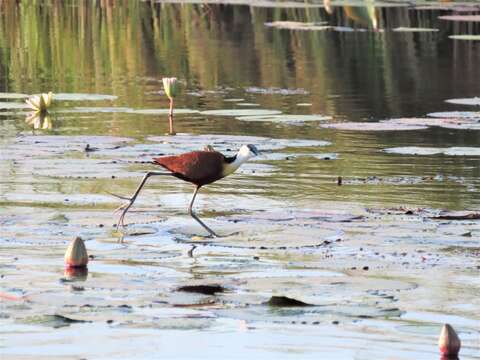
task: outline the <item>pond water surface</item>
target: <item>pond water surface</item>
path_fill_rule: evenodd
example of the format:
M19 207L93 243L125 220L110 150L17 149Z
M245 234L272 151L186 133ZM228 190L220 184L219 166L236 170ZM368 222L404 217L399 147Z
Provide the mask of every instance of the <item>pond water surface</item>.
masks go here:
M0 3L0 346L2 358L62 359L95 358L239 358L424 359L440 358L436 343L443 322L456 327L462 340L461 359L480 359L480 257L478 212L480 207L480 41L474 35L480 35L479 2L394 1L373 3L368 1L195 3L157 2L6 1ZM212 239L186 214L193 187L173 178L153 179L126 218L127 228L115 232L118 215L112 212L122 202L108 193L131 195L153 157L200 149L209 144L230 156L244 143L255 144L263 153L229 177L200 191L195 210L222 237ZM82 236L92 257L86 275L63 272L63 253L74 236ZM183 90L175 100L175 136L168 136L168 101L161 88L164 75L180 78ZM33 117L23 101L30 94L53 91L55 105L46 117ZM315 306L303 307L273 307L265 304L271 296L287 296ZM177 291L180 286L220 284L226 291L207 295Z

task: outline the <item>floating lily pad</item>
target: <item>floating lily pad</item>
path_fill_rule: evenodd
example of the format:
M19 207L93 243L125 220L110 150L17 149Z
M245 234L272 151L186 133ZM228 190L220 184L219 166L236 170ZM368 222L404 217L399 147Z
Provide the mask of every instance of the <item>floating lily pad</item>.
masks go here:
M203 294L206 295L213 295L217 293L221 293L225 291L225 288L220 285L215 284L213 285L189 285L181 286L176 290L179 291L197 293Z
M321 125L321 127L328 128L332 128L340 130L355 131L394 131L417 130L422 130L427 128L426 126L416 125L408 125L395 123L369 122L347 122L343 123L339 123L327 124Z
M252 87L248 87L244 89L248 93L260 94L271 95L307 95L310 93L309 92L303 89L295 89L273 88L275 87L269 88Z
M229 99L225 99L222 101L229 102L241 102L245 100L246 99L240 98L227 98Z
M260 104L254 103L248 103L244 102L246 103L239 103L236 105L240 106L251 107L255 107L260 106Z
M26 103L10 102L0 102L0 109L24 109L29 108L27 104Z
M440 29L432 28L424 28L406 27L400 27L392 29L395 32L438 32L439 30Z
M480 35L452 35L448 37L451 39L457 40L472 41L480 41Z
M399 124L410 125L429 126L448 127L453 126L464 125L468 125L472 124L472 120L463 118L458 118L460 119L454 118L400 118L396 119L383 120L381 121L382 123Z
M151 115L165 115L169 113L169 109L130 109L126 112L134 114ZM181 114L188 114L197 113L200 111L189 109L174 109L174 115Z
M440 16L439 19L444 20L450 21L465 22L480 22L480 15L449 15L445 16Z
M480 156L480 147L449 147L451 148L447 148L444 152L445 155L456 156Z
M30 96L26 94L16 93L0 93L0 99L24 99L29 97Z
M443 153L444 149L445 148L425 147L410 146L408 147L396 147L392 148L384 149L385 152L394 154L411 155L434 155Z
M480 97L474 97L472 98L468 98L450 99L446 100L446 102L456 104L465 105L480 106Z
M50 326L54 328L59 328L69 326L76 323L84 323L91 322L85 320L75 319L61 315L54 314L56 315L41 315L28 317L19 321L26 324L32 324L39 325Z
M299 300L292 298L284 296L272 296L265 304L269 306L278 307L303 307L314 306L311 304L309 304Z
M109 100L111 101L117 99L118 97L114 95L97 94L79 93L54 93L54 100L71 101L96 101Z
M56 111L56 112L63 113L122 113L120 112L126 113L132 111L132 109L124 107L73 107L75 108L61 109Z
M204 115L223 116L259 116L274 115L281 114L281 111L276 110L256 109L226 109L222 110L211 110L203 111L200 113Z
M464 211L442 211L441 213L436 216L430 218L437 220L479 220L480 218L480 213L478 212Z
M431 117L442 118L461 118L476 119L480 119L480 112L464 111L452 111L450 112L435 112L427 114L427 116Z
M324 121L333 119L329 116L317 115L291 115L284 114L280 115L266 115L244 116L236 117L237 120L246 121L262 122L295 123L297 122L300 123L311 121Z
M306 31L325 30L325 28L331 28L328 26L323 26L329 22L325 22L327 21L321 22L306 22L286 21L276 21L272 22L268 22L263 25L270 27L281 29L296 30Z
M480 147L453 147L445 148L423 147L417 147L414 146L410 147L396 147L383 150L388 153L391 153L407 155L431 155L442 154L452 156L480 156Z

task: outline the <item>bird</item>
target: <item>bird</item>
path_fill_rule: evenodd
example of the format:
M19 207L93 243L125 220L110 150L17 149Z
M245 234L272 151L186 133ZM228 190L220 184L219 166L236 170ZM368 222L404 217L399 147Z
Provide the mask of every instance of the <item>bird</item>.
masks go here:
M195 220L213 237L219 236L203 222L198 217L193 211L193 205L197 194L201 187L217 181L233 173L245 162L254 157L259 155L258 149L252 144L242 145L238 151L234 156L226 156L215 150L209 145L202 150L189 152L178 155L153 158L153 163L166 169L168 172L149 171L145 175L136 190L130 198L112 194L117 197L129 201L121 206L115 211L122 211L117 224L117 231L121 225L125 227L124 220L126 214L135 201L148 179L153 176L172 176L195 185L193 195L189 204L188 211L189 215Z

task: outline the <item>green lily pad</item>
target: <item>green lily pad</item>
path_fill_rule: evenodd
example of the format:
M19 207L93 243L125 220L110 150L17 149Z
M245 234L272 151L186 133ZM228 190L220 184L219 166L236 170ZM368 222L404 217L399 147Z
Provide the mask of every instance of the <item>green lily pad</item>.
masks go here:
M439 19L444 20L450 21L465 22L480 22L480 15L449 15L445 16L440 16Z
M246 99L240 98L229 98L227 99L222 100L225 102L241 102L245 100Z
M117 113L121 112L126 113L131 111L133 109L122 107L75 107L73 108L63 109L57 110L57 112L64 113Z
M169 109L129 109L127 112L129 113L145 115L165 115L169 113ZM189 114L196 113L200 112L198 110L186 109L174 109L174 115L179 114Z
M16 93L0 93L0 99L25 99L29 97L30 96L26 94Z
M394 154L409 155L433 155L442 154L450 156L480 156L480 147L452 147L444 148L426 147L422 147L411 146L407 147L396 147L392 148L384 149L385 152Z
M432 28L424 28L406 27L397 27L399 28L395 28L391 31L398 32L438 32L439 30L440 29Z
M54 100L71 101L93 101L112 100L110 101L117 99L118 97L114 95L99 94L77 93L54 93L53 96Z
M287 115L282 114L280 115L264 115L248 116L244 116L236 117L237 120L245 121L264 122L282 122L289 123L315 121L322 121L331 120L331 116L315 115Z
M447 148L444 152L445 155L456 156L480 156L480 147L449 147L451 148Z
M446 100L446 102L456 104L465 105L480 106L480 97L474 97L472 98L468 98L450 99Z
M22 109L29 108L27 104L26 103L10 102L0 102L0 109Z
M448 37L451 39L457 40L472 41L480 41L480 35L452 35Z
M244 89L248 93L260 94L267 95L286 95L284 96L291 95L307 95L310 93L304 89L298 88L299 89L294 89L276 88L274 87L268 88L252 87L248 87Z
M356 131L394 131L417 130L422 130L428 127L421 125L410 125L395 123L369 122L346 122L342 123L338 123L326 124L320 126L326 128L331 128L339 130Z
M325 21L319 22L307 22L285 21L276 21L264 23L265 26L279 29L296 30L307 31L326 30L332 27L328 26L324 26L329 23Z
M239 106L251 107L255 107L260 106L260 104L254 103L250 103L244 102L246 103L240 103L236 104Z
M233 117L242 116L259 116L274 115L281 114L281 111L276 110L256 109L223 109L221 110L210 110L200 112L204 115L221 116L235 116Z
M444 149L445 148L425 147L410 146L406 147L396 147L384 149L386 153L406 155L434 155L443 153Z
M480 119L480 112L464 111L453 111L449 112L436 112L427 114L427 116L437 118L459 118L476 119Z
M410 125L429 126L446 127L462 125L468 125L472 124L472 120L465 118L399 118L395 119L383 120L380 122L387 123Z

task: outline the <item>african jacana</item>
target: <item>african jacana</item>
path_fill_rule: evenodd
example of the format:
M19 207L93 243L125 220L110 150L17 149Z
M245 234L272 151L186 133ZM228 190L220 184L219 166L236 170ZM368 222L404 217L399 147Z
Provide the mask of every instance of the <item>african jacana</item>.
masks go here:
M153 159L155 163L163 167L169 171L168 173L162 172L147 172L135 192L131 198L120 197L130 202L119 207L117 210L123 210L117 225L117 230L120 225L125 226L124 221L125 215L134 202L149 177L159 175L172 176L191 183L195 185L195 189L188 208L188 213L192 217L209 232L211 236L217 237L217 235L193 213L192 209L197 193L202 186L209 184L221 179L234 172L245 162L251 158L258 155L258 151L255 146L249 144L241 147L235 156L228 157L210 147L203 151L194 151L175 156L166 156Z

